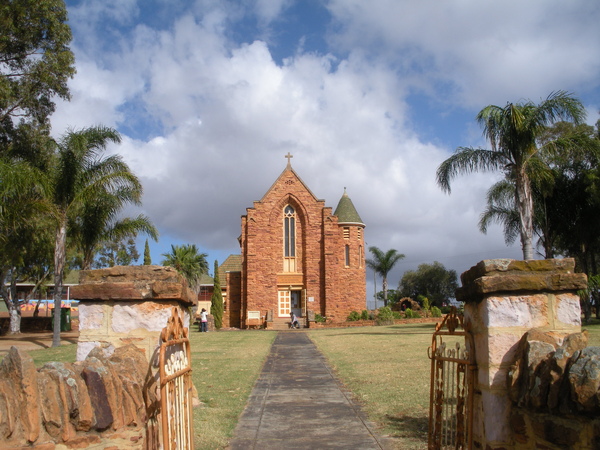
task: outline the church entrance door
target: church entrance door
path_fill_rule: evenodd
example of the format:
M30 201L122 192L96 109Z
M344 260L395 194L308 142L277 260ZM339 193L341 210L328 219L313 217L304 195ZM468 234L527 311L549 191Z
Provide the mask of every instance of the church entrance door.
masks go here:
M293 290L292 292L291 290L291 311L298 317L302 317L301 296L301 291L297 290Z
M278 317L289 317L291 309L291 291L287 290L279 290L278 293Z
M298 317L302 317L302 307L301 298L302 290L279 290L278 293L278 317L290 317L290 313L293 312Z

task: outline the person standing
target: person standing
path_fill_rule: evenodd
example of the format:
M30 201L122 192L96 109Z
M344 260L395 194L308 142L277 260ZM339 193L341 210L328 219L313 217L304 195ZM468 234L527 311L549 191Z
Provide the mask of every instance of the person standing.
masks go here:
M200 316L201 320L200 325L200 332L207 332L208 330L208 314L205 308L202 308Z

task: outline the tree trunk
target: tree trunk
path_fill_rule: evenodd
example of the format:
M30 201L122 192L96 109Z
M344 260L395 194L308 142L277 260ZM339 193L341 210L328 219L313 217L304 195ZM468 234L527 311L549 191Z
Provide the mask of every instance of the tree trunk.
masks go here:
M383 283L382 281L383 287L384 306L385 307L387 307L387 295L388 287L387 278L385 275L383 278Z
M12 301L8 302L8 306L9 312L10 322L8 334L14 335L15 334L20 334L21 316L22 318L20 304L19 306L18 301Z
M516 201L518 208L520 223L520 232L523 255L524 260L529 260L533 259L533 199L532 199L530 182L524 167L517 169L516 178Z
M67 224L66 217L63 217L57 231L55 243L54 264L54 317L53 336L52 347L57 347L61 345L60 330L61 332L61 322L60 324L61 315L62 293L64 268L66 259L66 232Z

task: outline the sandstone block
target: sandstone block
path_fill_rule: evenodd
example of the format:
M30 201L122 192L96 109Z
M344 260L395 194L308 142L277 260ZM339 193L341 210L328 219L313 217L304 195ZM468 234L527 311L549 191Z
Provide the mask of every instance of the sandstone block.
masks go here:
M575 361L569 371L569 381L571 389L571 396L580 411L600 413L600 347L588 347L578 352L574 357Z
M116 304L113 310L111 328L116 333L128 333L139 328L151 331L160 332L165 326L171 314L171 309L172 305L168 304L163 305L152 302L147 303L121 304Z
M571 294L556 295L556 319L563 324L579 327L581 326L581 309L579 295Z
M101 329L104 324L106 311L105 310L105 303L99 303L83 302L78 306L79 318L79 323L80 329L89 330L94 330Z
M82 376L86 384L94 413L94 422L93 426L95 430L102 431L107 429L113 424L114 418L113 413L108 401L108 389L103 376L107 371L103 368L86 366L82 371ZM91 361L89 359L85 361Z
M574 273L574 262L571 258L562 260L521 261L509 260L486 260L473 267L461 275L462 287L457 290L457 299L468 302L482 300L486 294L513 292L517 293L522 292L526 293L543 291L548 292L575 291L579 289L584 289L587 285L587 278L585 274Z
M4 379L8 380L14 391L18 408L18 414L25 438L29 442L35 442L38 438L40 434L40 402L37 383L37 372L32 359L28 354L20 351L17 347L13 346L5 357L0 365L0 379Z
M118 300L124 301L131 300L140 300L159 299L178 300L189 305L196 304L197 296L190 290L186 281L176 270L170 267L156 266L116 266L111 268L81 271L80 276L80 284L72 288L72 297L82 300L99 300L103 301Z

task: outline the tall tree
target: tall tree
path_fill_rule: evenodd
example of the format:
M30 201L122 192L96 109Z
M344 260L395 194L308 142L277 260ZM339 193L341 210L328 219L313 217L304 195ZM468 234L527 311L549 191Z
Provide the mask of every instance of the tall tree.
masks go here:
M18 123L29 123L35 126L44 126L55 107L52 97L57 96L64 99L70 99L67 81L75 74L74 57L69 47L72 38L68 20L66 7L63 0L11 0L3 3L0 9L0 139L9 139Z
M44 262L45 240L48 234L48 224L40 215L44 210L44 190L40 183L43 174L25 161L13 160L0 157L0 196L2 200L0 204L0 293L8 309L10 318L9 333L15 334L20 332L21 306L16 294L16 284L23 277L37 275L34 269L36 265L50 265L47 258Z
M455 297L455 292L458 287L456 271L446 269L443 264L436 261L432 264L419 264L417 271L406 271L402 277L399 286L400 297L410 297L417 301L419 296L427 297L430 301L431 305L440 307L444 301Z
M384 306L387 306L388 285L387 276L397 262L405 257L405 255L398 253L396 249L391 249L386 252L384 252L375 246L371 246L368 250L372 253L373 257L366 260L368 268L369 267L376 273L382 277L382 285L384 300Z
M224 306L221 287L220 283L218 267L218 262L219 261L215 260L214 265L214 283L213 292L211 298L211 313L214 319L215 326L216 330L222 328L223 320Z
M94 262L93 267L98 268L109 267L113 267L117 265L131 265L137 261L140 255L137 250L134 236L129 236L117 241L109 242L105 242L98 252L98 257Z
M559 91L552 94L538 105L530 101L519 103L509 103L504 107L490 105L481 110L477 116L478 123L482 126L484 135L490 141L491 149L475 149L471 147L459 147L454 154L439 166L436 174L437 182L444 191L450 193L450 182L458 174L480 171L504 171L507 178L515 183L515 201L519 215L519 229L524 259L533 259L533 201L530 178L532 172L542 173L546 167L539 157L538 140L547 127L560 120L571 121L578 124L585 120L585 110L580 101L564 91Z
M54 298L55 318L54 323L53 346L60 346L60 309L62 297L63 277L66 262L67 234L68 224L82 212L84 206L100 196L104 196L107 192L116 195L120 191L135 192L137 196L131 198L131 202L138 202L142 192L141 184L120 156L114 155L103 157L102 154L109 143L120 143L120 137L118 132L110 128L98 126L75 131L68 131L57 143L58 149L53 169L49 174L52 188L51 203L51 215L55 224L54 281L55 289Z
M207 254L199 251L195 244L185 244L180 246L176 245L171 245L171 252L163 254L164 259L161 264L164 266L170 266L176 269L187 281L191 289L198 293L200 285L199 285L202 275L208 273L208 265L206 260Z
M150 265L152 264L151 257L150 249L148 239L145 240L144 256L143 265Z

